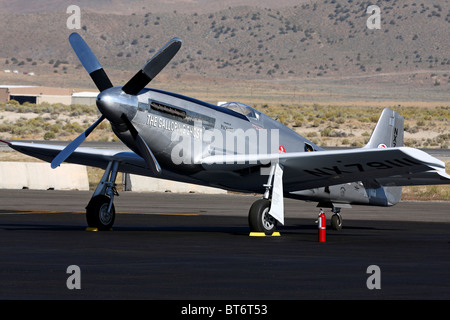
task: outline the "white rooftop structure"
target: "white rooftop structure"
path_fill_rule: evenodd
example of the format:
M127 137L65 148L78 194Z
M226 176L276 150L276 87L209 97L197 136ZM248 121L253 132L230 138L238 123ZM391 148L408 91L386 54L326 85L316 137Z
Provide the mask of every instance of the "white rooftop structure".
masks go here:
M84 91L86 92L80 92L74 93L73 92L72 97L83 97L96 98L99 93L100 92L96 92Z

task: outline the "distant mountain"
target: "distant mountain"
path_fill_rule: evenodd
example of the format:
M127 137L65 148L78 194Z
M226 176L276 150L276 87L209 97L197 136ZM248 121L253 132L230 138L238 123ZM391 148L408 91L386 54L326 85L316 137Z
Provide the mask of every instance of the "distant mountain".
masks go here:
M18 14L27 13L41 13L61 11L65 11L69 5L77 5L84 10L100 13L128 14L143 12L151 12L155 13L170 12L176 11L180 13L206 13L219 11L238 6L246 6L264 8L275 8L292 7L299 4L311 2L311 0L280 0L276 1L270 0L171 0L130 0L126 1L122 0L80 0L76 1L46 0L31 1L27 0L0 0L0 12L9 14L14 13Z
M269 1L218 1L196 0L150 1L137 0L131 1L106 0L92 1L77 1L82 10L81 15L82 29L78 31L90 45L105 67L121 70L136 70L172 37L180 37L183 41L183 47L165 72L173 75L192 74L241 79L288 79L378 75L384 73L410 73L413 82L415 72L428 71L432 74L439 74L439 81L434 84L448 87L450 71L450 1L414 0L369 1L347 0L293 1L289 0ZM0 6L0 63L5 68L18 68L37 69L41 72L60 73L80 65L67 42L68 35L75 30L67 30L66 23L69 16L66 12L67 6L75 1L1 1ZM381 30L371 30L365 25L370 14L366 13L367 6L377 4L381 10Z

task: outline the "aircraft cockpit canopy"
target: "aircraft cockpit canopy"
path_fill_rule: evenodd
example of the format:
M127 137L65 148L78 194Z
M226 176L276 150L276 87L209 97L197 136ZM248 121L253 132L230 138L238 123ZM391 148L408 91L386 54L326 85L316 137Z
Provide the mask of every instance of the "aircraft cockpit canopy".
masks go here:
M249 119L250 120L259 120L259 113L253 108L249 106L242 103L236 102L230 102L228 103L222 104L221 107L228 109L243 115Z

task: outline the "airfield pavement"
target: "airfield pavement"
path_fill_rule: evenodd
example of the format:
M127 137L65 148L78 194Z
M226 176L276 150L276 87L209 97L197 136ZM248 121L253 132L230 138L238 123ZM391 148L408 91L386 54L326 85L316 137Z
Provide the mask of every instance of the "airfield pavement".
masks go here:
M413 300L417 299L448 300L450 296L450 202L403 202L391 208L357 207L343 210L344 228L340 231L327 230L326 243L318 243L316 219L319 211L314 203L286 200L286 225L279 227L281 237L250 237L247 222L248 207L259 197L252 195L215 195L123 192L115 201L117 215L113 231L95 232L86 231L84 208L91 196L90 192L64 191L0 190L0 300L30 300L41 299L175 300L179 303L171 312L180 316L180 309L191 301L191 305L199 305L200 301L213 300L217 303L245 300L253 303L286 300L351 300ZM81 289L68 289L71 275L67 268L74 265L79 267ZM370 284L379 283L380 289L369 289ZM380 272L371 271L374 266L378 267ZM326 210L328 222L332 215Z

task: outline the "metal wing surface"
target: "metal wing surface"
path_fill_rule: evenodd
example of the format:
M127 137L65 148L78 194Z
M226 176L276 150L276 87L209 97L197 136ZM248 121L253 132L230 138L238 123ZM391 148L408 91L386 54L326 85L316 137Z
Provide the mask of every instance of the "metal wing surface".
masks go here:
M150 175L150 171L146 169L146 164L143 158L132 152L128 152L120 150L102 149L79 147L70 155L66 162L76 164L91 166L105 169L110 161L120 161L120 171L144 175ZM56 155L65 148L63 146L33 143L15 142L8 142L8 145L13 149L20 152L42 160L50 163Z
M283 179L284 190L288 192L303 190L359 181L381 186L435 185L442 184L450 184L450 176L445 171L445 163L420 150L406 147L382 149L369 149L365 148L348 150L307 152L263 155L232 155L210 156L203 159L202 164L207 171L233 171L248 167L261 166L269 166L271 162L279 162L283 167L284 172ZM96 167L105 169L110 161L116 161L120 163L118 171L147 176L154 176L152 171L148 169L144 159L133 152L119 150L78 147L65 162ZM18 142L7 142L10 147L22 153L50 162L65 146ZM188 182L195 182L186 176L165 176L160 177Z
M110 162L115 161L119 163L118 170L120 172L165 179L176 181L206 185L209 184L197 180L185 175L174 173L167 171L160 173L162 174L155 175L154 171L149 169L145 160L134 152L112 149L103 149L82 147L78 147L64 162L106 169ZM9 142L1 141L9 145L13 149L22 153L42 160L50 163L56 155L64 149L64 146L45 144L17 142L18 141Z
M265 155L230 155L210 156L203 159L202 163L206 170L238 170L246 167L267 165L272 162L279 162L284 168L283 184L286 192L290 192L360 181L381 186L398 186L419 185L450 184L450 176L445 171L445 163L420 150L407 147L379 149L362 148L358 149L292 153Z

